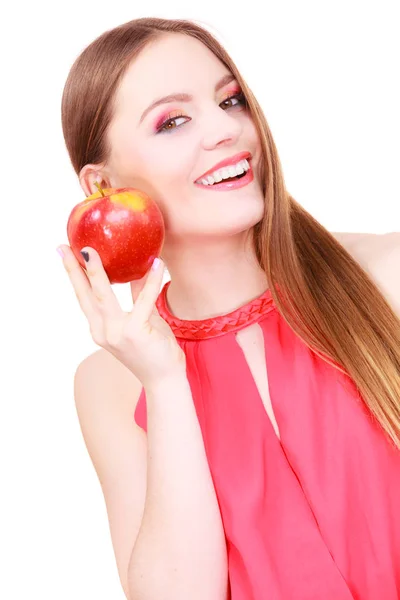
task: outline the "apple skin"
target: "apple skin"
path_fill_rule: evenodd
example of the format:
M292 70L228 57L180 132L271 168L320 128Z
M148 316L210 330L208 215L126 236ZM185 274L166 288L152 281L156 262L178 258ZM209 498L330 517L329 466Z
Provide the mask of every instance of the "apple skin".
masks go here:
M86 268L87 264L79 251L86 246L93 247L98 253L111 284L116 283L124 283L142 278L150 269L154 259L159 256L165 239L165 228L162 214L156 203L146 193L134 188L108 188L102 189L98 186L99 190L75 206L70 213L67 224L67 235L71 249L82 267Z

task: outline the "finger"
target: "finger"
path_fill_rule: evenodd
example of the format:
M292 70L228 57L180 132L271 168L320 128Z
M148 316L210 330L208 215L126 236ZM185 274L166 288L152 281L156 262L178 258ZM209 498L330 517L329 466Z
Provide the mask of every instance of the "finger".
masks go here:
M103 315L109 318L117 319L123 317L123 312L116 296L112 288L108 277L105 271L100 257L97 251L91 247L85 247L80 250L89 253L89 259L86 263L86 272L92 291L94 298L99 309Z
M151 269L149 269L145 275L142 278L130 281L131 294L134 305L135 304L139 295L145 284L151 271Z
M70 247L66 245L59 245L65 255L62 259L64 267L67 272L82 311L90 322L98 311L95 304L91 287L89 280Z
M145 283L138 296L131 315L142 323L149 320L152 313L158 314L158 313L155 303L159 295L164 273L164 262L160 258L160 262L154 271L152 267L149 272Z

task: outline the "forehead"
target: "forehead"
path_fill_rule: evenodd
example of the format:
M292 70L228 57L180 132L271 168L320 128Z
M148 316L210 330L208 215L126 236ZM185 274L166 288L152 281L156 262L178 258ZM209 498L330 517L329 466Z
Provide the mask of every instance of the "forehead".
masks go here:
M155 98L174 92L186 92L195 94L208 88L213 92L215 83L227 70L225 66L201 41L182 34L170 34L148 44L132 62L124 76L116 96L116 113L121 115L128 110L130 114L140 115L143 111Z

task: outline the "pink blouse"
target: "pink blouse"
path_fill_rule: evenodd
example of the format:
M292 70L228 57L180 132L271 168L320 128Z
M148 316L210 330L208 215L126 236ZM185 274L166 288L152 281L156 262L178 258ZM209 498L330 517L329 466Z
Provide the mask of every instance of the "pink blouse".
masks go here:
M218 500L226 538L231 600L396 600L400 598L400 453L385 437L378 424L372 420L352 380L324 361L306 346L287 325L274 303L269 289L259 297L229 314L198 321L180 320L172 315L166 302L167 281L156 300L159 314L168 322L186 356L188 377ZM234 333L256 322L260 324L264 336L269 392L280 434L279 439L268 416L243 352ZM143 390L135 411L135 422L147 431L145 390Z

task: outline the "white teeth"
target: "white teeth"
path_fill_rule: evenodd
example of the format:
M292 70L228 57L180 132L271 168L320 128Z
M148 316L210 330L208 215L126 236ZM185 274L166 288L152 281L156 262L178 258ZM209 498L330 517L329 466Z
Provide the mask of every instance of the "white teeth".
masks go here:
M226 179L242 174L250 168L249 162L245 159L235 165L231 166L225 167L214 172L210 175L207 175L206 177L196 181L196 183L200 183L204 185L213 185L214 183L218 183L224 179Z

